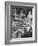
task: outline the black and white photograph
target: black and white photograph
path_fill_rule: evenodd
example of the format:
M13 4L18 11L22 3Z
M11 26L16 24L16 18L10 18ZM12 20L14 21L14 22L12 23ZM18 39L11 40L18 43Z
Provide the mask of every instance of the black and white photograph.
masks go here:
M36 42L37 38L36 37L36 31L37 33L36 29L37 31L36 27L37 29L36 24L37 20L35 19L37 15L36 12L37 14L37 9L36 11L37 7L36 8L37 4L32 3L34 4L31 3L27 3L15 2L7 2L6 1L5 6L6 10L5 8L6 14L5 13L6 17L6 23L5 27L6 25L5 38L5 42L6 44L15 43L13 42L17 43L25 43L32 42ZM36 21L36 22L35 23L35 21ZM20 41L21 41L22 42L20 42Z

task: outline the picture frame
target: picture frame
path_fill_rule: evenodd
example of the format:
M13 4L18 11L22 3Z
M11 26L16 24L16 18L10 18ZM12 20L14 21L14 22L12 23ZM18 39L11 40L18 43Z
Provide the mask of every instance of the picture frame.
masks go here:
M22 44L22 43L36 43L37 42L37 4L36 3L31 3L29 2L29 3L27 3L26 2L24 3L24 2L12 2L12 1L7 1L5 2L5 44ZM22 35L22 37L19 34L18 37L15 36L13 37L13 33L14 33L14 31L13 30L15 30L15 27L13 26L14 28L12 28L12 25L16 25L12 23L13 22L13 19L15 23L19 23L19 22L16 22L16 20L14 20L14 17L17 15L18 16L20 15L22 17L21 14L23 14L24 17L25 17L25 23L27 24L26 22L27 20L29 21L28 18L31 18L32 17L32 19L31 20L34 20L29 22L32 22L31 26L32 25L31 32L30 33L28 33L29 29L27 28L26 29L24 28L23 29L25 29L26 32L25 32L25 34L24 33L22 34L22 32L24 30L20 31ZM23 20L22 26L24 24L24 18L20 20ZM29 14L30 14L30 12L29 11L31 11L31 14L33 16L29 17L30 15ZM19 21L20 19L18 20L18 17L16 19ZM26 17L27 15L28 17ZM12 32L11 34L10 32ZM16 11L16 13L15 12ZM20 30L20 29L18 28ZM16 13L17 13L17 14ZM25 16L24 15L25 15ZM28 16L29 15L29 16ZM19 17L20 18L20 17ZM19 24L18 24L19 25ZM27 25L28 26L28 25ZM16 26L17 27L17 26ZM19 27L19 26L18 26ZM32 29L33 28L33 29ZM17 30L16 30L17 31ZM15 32L16 33L16 32ZM24 34L24 35L23 34ZM12 40L11 40L12 39Z

